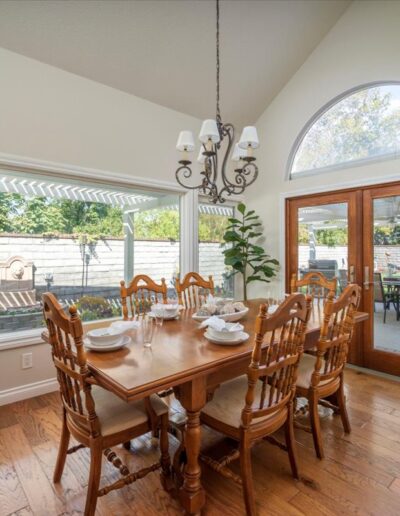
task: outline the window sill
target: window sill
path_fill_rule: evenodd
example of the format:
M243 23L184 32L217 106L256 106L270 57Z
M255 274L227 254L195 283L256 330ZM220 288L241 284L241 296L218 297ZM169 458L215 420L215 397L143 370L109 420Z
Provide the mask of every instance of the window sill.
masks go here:
M44 343L41 337L41 333L45 331L45 327L37 329L21 331L10 334L0 334L0 351L25 347L29 346L42 344ZM103 327L107 325L111 322L116 320L119 318L112 318L95 321L91 321L83 324L84 333L92 329Z

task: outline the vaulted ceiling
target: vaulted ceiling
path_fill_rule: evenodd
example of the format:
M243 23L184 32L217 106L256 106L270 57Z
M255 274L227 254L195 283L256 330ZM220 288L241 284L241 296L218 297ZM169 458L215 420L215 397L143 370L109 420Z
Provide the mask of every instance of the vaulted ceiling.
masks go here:
M105 0L71 0L67 1L41 0L1 0L0 5L0 46L76 74L135 95L159 104L203 119L215 116L215 2L211 0ZM223 119L241 125L253 123L327 33L350 4L350 0L221 0L221 107Z

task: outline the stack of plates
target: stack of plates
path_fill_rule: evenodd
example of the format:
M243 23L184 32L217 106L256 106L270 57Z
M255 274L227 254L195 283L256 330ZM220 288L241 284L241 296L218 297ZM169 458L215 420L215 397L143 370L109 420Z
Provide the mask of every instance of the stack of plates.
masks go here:
M210 342L221 345L229 346L233 345L237 345L244 342L249 338L249 334L245 332L240 332L236 334L230 339L226 337L222 338L221 337L217 337L215 333L210 332L210 330L208 327L204 335Z
M131 338L123 333L127 328L116 328L111 326L107 328L100 328L89 331L84 341L85 347L90 350L103 352L116 350L121 348L131 342Z

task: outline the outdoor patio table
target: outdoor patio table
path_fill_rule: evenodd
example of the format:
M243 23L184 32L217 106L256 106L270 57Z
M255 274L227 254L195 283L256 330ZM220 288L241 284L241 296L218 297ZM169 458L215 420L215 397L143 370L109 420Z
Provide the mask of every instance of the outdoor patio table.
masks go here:
M255 321L260 305L265 299L255 299L245 303L250 309L245 318L241 321L250 337L245 343L235 346L219 346L208 341L204 336L204 331L192 318L193 310L182 311L179 320L166 321L157 330L151 348L145 348L133 339L132 344L117 351L106 353L87 352L88 365L99 385L111 391L127 402L137 400L172 387L177 397L186 411L187 418L185 439L187 460L184 472L184 483L179 489L179 499L186 512L190 514L199 513L205 502L205 493L201 484L201 472L199 457L201 438L200 413L207 401L207 397L221 383L245 373L249 364L253 345ZM305 348L312 348L317 341L322 321L323 309L314 305L307 333ZM368 319L367 313L357 312L355 321L359 322Z
M395 304L394 302L396 313L396 318L398 322L400 319L400 277L385 277L382 282L384 286L386 286L391 293L394 294L395 300Z

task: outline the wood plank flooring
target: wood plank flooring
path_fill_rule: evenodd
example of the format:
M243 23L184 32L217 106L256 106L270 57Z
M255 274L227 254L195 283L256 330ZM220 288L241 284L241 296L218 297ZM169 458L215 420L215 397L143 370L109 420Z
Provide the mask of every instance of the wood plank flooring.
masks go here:
M291 478L287 454L268 443L260 442L253 450L253 467L258 511L260 515L319 515L363 515L400 516L400 383L348 369L346 373L348 407L353 430L350 435L344 435L338 416L327 415L322 421L326 457L322 462L315 458L311 434L296 430L302 479L296 482ZM88 474L88 450L81 450L68 457L62 481L59 485L53 485L52 478L61 426L60 407L57 392L0 408L0 516L30 516L65 516L82 514L85 499ZM128 487L111 493L99 500L97 515L130 516L180 515L179 504L161 489L157 472ZM207 493L207 502L204 514L235 516L244 514L241 490L234 484L203 466L203 483ZM151 443L149 435L134 441L133 454L118 447L118 451L132 471L153 461L158 453ZM207 429L203 429L203 444L216 455L224 453L233 444ZM117 471L104 460L102 482L111 482L117 478ZM171 436L171 453L177 443ZM232 468L239 473L236 463Z

